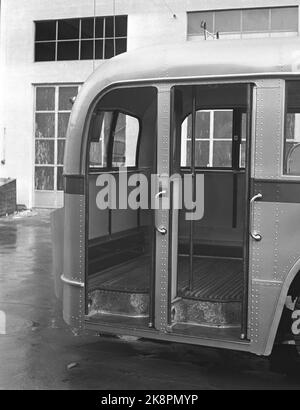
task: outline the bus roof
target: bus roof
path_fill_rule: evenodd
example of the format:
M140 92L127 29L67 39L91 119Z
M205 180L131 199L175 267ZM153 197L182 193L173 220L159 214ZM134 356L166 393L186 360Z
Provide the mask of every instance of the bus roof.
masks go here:
M82 160L79 156L84 154L83 130L89 108L91 104L100 92L109 86L115 84L120 84L134 81L151 82L197 78L226 78L255 77L275 75L300 74L300 38L276 38L237 40L193 41L143 48L125 53L106 61L90 76L83 86L75 102L70 119L66 149L64 174L84 174Z
M107 61L98 68L88 81L94 82L105 79L111 83L120 81L194 77L212 77L230 75L235 76L289 72L300 72L300 38L276 38L236 40L192 41L141 48L125 53Z

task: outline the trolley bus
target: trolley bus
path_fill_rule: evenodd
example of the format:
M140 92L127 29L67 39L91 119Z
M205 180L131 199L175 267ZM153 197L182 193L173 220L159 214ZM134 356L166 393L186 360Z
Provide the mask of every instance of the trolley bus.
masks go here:
M67 324L79 330L87 329L119 335L124 335L243 351L266 356L270 355L275 344L290 344L300 350L300 42L296 39L264 39L258 40L190 42L145 48L120 55L102 64L83 85L73 106L68 129L64 162L64 208L56 210L52 215L56 293L63 301L63 316ZM187 181L192 207L183 200L183 181ZM137 206L127 206L133 197Z

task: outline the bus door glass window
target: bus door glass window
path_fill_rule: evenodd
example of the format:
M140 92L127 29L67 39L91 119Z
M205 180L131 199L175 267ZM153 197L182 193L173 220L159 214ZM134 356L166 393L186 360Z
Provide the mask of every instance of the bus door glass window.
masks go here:
M232 144L233 122L233 109L225 109L223 110L199 110L196 112L195 133L195 166L202 168L232 168ZM182 125L181 152L181 167L191 167L192 129L192 115L189 115L184 121Z
M286 84L286 107L285 126L284 167L284 173L288 175L293 175L300 176L300 81L288 81Z

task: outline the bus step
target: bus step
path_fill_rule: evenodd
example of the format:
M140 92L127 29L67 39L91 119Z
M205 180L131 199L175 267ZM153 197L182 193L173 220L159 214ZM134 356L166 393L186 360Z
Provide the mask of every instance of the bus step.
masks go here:
M240 325L241 319L241 302L217 302L186 299L181 298L175 301L172 306L173 320L174 323L187 323L191 324L212 326L219 327L227 327Z
M89 316L101 314L120 315L132 317L145 317L149 315L149 293L133 293L117 291L113 291L104 289L97 289L89 292Z

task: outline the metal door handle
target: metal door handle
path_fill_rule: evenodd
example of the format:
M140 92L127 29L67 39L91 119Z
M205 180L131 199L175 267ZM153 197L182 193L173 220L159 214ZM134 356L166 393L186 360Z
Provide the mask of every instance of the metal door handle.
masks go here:
M156 227L156 230L163 235L165 235L167 232L167 228L163 226L160 226Z
M166 190L161 190L163 191L159 191L155 196L156 199L160 198L168 193L167 192Z
M264 197L260 193L256 195L250 200L250 209L251 215L250 228L251 226L250 233L251 237L256 241L258 241L258 242L262 240L262 235L258 233L258 232L254 230L253 232L252 227L252 225L254 218L253 219L254 213L254 203L258 200L260 200Z

